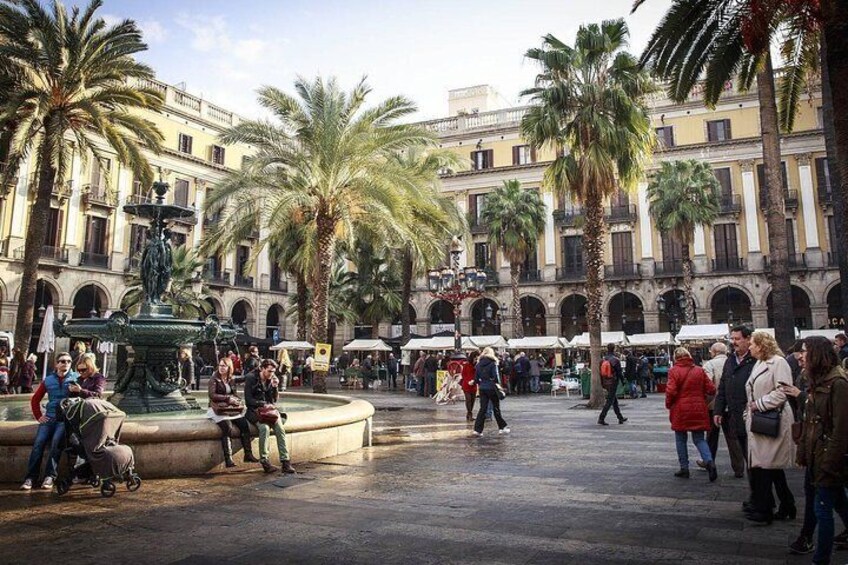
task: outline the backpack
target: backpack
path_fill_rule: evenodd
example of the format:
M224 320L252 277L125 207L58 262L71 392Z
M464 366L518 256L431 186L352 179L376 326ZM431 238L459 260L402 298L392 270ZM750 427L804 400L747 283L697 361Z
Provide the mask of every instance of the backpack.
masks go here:
M600 373L603 378L611 378L613 375L613 370L611 362L607 359L603 359L600 366Z

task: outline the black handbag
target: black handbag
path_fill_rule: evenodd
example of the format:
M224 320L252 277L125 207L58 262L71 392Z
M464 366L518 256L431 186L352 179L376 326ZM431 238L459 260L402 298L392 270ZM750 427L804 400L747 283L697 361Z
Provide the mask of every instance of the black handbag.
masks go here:
M779 409L774 409L763 412L752 412L751 419L751 432L770 437L778 437L780 433L780 423L783 406Z

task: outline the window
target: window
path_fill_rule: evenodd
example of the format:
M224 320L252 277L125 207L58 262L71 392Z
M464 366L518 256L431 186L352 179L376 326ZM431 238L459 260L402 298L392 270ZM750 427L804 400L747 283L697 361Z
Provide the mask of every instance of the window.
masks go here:
M147 237L148 229L146 226L139 224L132 224L130 234L130 245L129 252L131 256L134 256L141 253L144 247Z
M493 152L492 148L487 150L471 151L472 170L481 170L491 168L493 167Z
M612 234L612 243L613 265L617 267L625 267L633 264L633 256L632 233L628 231L623 232L616 232Z
M713 170L714 174L720 185L720 196L723 198L730 197L732 193L731 171L730 168L718 168Z
M189 182L184 179L176 179L174 187L174 204L185 207L188 206L189 194Z
M563 267L566 272L581 272L585 269L583 255L582 236L575 235L573 236L562 236L562 245Z
M538 269L538 254L536 245L533 245L532 248L529 248L522 267L522 273L535 273Z
M683 249L682 242L671 234L669 233L662 233L661 237L662 245L662 252L663 260L666 264L670 264L682 261Z
M834 258L838 256L838 250L837 235L835 217L831 215L827 217L827 223L829 242L829 248L831 253Z
M469 218L471 225L471 227L483 225L482 214L485 204L486 194L469 195Z
M172 247L181 247L185 245L187 240L187 236L185 233L177 232L172 232L171 237L171 243Z
M734 267L738 262L737 233L736 224L718 224L713 226L714 234L716 263L717 267L722 268Z
M105 255L108 253L108 240L107 236L108 228L108 222L106 218L92 216L88 216L86 229L85 252L90 254Z
M792 219L786 219L786 231L787 247L789 255L790 265L792 265L793 258L795 257L791 257L797 252L795 236Z
M512 146L512 159L513 165L525 165L535 163L536 159L536 153L535 148L533 148L529 145Z
M55 208L51 208L48 216L47 231L45 242L45 246L60 247L62 244L62 233L64 222L64 215L62 210Z
M217 145L212 145L211 152L212 162L217 165L223 166L225 161L225 148Z
M106 186L106 181L111 168L111 159L104 159L102 163L95 158L91 162L91 186L102 188Z
M611 196L610 201L610 205L613 207L628 207L630 204L630 197L627 191L619 190Z
M246 277L247 270L246 266L249 259L250 251L249 246L239 245L236 251L236 276L242 278Z
M179 136L178 150L183 153L192 154L192 146L193 138L188 135L180 133Z
M815 164L817 179L818 192L820 196L824 194L830 194L832 191L831 179L827 157L815 158Z
M671 148L675 146L673 131L672 126L665 126L661 127L655 128L657 139L661 148Z
M766 189L764 164L757 164L757 174L759 186L761 191L764 191ZM784 190L788 190L788 180L786 162L781 162L782 174L782 187Z
M493 270L495 267L495 258L493 252L492 254L493 249L489 243L485 242L479 242L474 244L474 266L480 269L487 270Z
M707 140L710 142L719 142L731 140L731 126L729 118L722 120L706 121L707 129Z

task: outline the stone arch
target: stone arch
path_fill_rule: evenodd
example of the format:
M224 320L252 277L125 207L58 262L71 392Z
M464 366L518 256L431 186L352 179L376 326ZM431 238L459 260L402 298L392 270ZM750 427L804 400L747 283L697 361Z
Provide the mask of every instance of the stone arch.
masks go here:
M711 313L711 323L744 323L753 324L752 307L754 303L753 297L749 291L736 285L723 285L711 293L709 302Z
M284 335L285 308L280 304L275 302L269 306L266 312L265 324L266 328L266 338L273 338L276 330L278 336Z
M415 308L411 303L407 303L406 307L409 312L410 316L410 326L417 324L417 312ZM393 325L399 325L402 323L401 318L401 314L399 311L394 317L392 321Z
M515 321L521 324L526 337L543 336L547 335L546 321L547 313L547 309L543 300L534 294L528 294L521 297L520 301L521 307L521 312L515 315L521 318Z
M221 300L214 296L208 295L205 299L206 302L211 305L212 309L210 314L217 316L218 318L222 318L226 317L225 314L224 306Z
M576 335L588 331L587 308L588 300L585 295L578 293L573 293L566 296L560 301L559 308L561 324L560 325L560 334L570 340Z
M229 310L230 317L234 325L244 325L247 329L251 328L255 319L255 306L246 298L238 298L232 305Z
M471 303L470 308L472 335L499 335L501 327L500 318L500 307L495 299L488 297L482 297Z
M43 276L39 276L38 281L43 281L46 287L51 293L54 307L62 304L66 304L66 300L60 284L54 279ZM20 299L21 286L19 282L15 294L14 301L18 302ZM36 298L37 304L39 299L38 293L37 293Z
M791 298L794 326L800 329L812 329L812 313L811 306L812 304L811 293L800 285L791 284ZM768 327L774 327L772 291L769 289L765 302L767 309L767 321Z
M845 325L842 312L842 305L841 286L839 281L834 281L829 287L825 295L825 301L827 305L827 317L828 315L827 327L834 329L843 329Z
M637 294L628 290L622 290L609 298L607 305L605 310L608 322L608 326L611 331L623 331L627 334L639 334L644 333L644 317L645 303L643 299Z
M805 292L807 300L811 306L818 302L815 294L811 291L809 287L802 283L794 281L790 283L792 287L797 287L799 290ZM762 292L760 306L767 306L773 290L773 288L770 284L763 293Z
M657 307L658 314L659 332L670 332L676 334L685 322L685 314L680 306L684 291L676 287L668 289L657 294L662 297L665 304L665 311L661 313ZM699 306L693 295L692 300L696 313ZM685 299L682 303L685 305Z
M704 307L712 307L713 302L717 294L726 289L732 288L741 292L746 295L751 305L754 305L756 301L754 295L746 288L742 286L734 284L723 284L712 289L707 298L704 304Z
M81 318L96 317L102 317L106 310L110 309L111 297L107 289L100 283L94 281L90 281L77 287L72 293L71 303L73 308L72 313L72 318Z
M435 299L427 306L428 320L431 324L453 324L455 321L455 317L452 305L447 301L440 299Z

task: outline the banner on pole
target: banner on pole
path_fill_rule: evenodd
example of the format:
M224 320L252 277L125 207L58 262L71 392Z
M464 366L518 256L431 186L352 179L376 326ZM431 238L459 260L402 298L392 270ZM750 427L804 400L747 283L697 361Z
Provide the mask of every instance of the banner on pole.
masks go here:
M318 371L325 372L329 371L332 346L331 344L319 343L315 343L315 354L313 364L313 370Z

